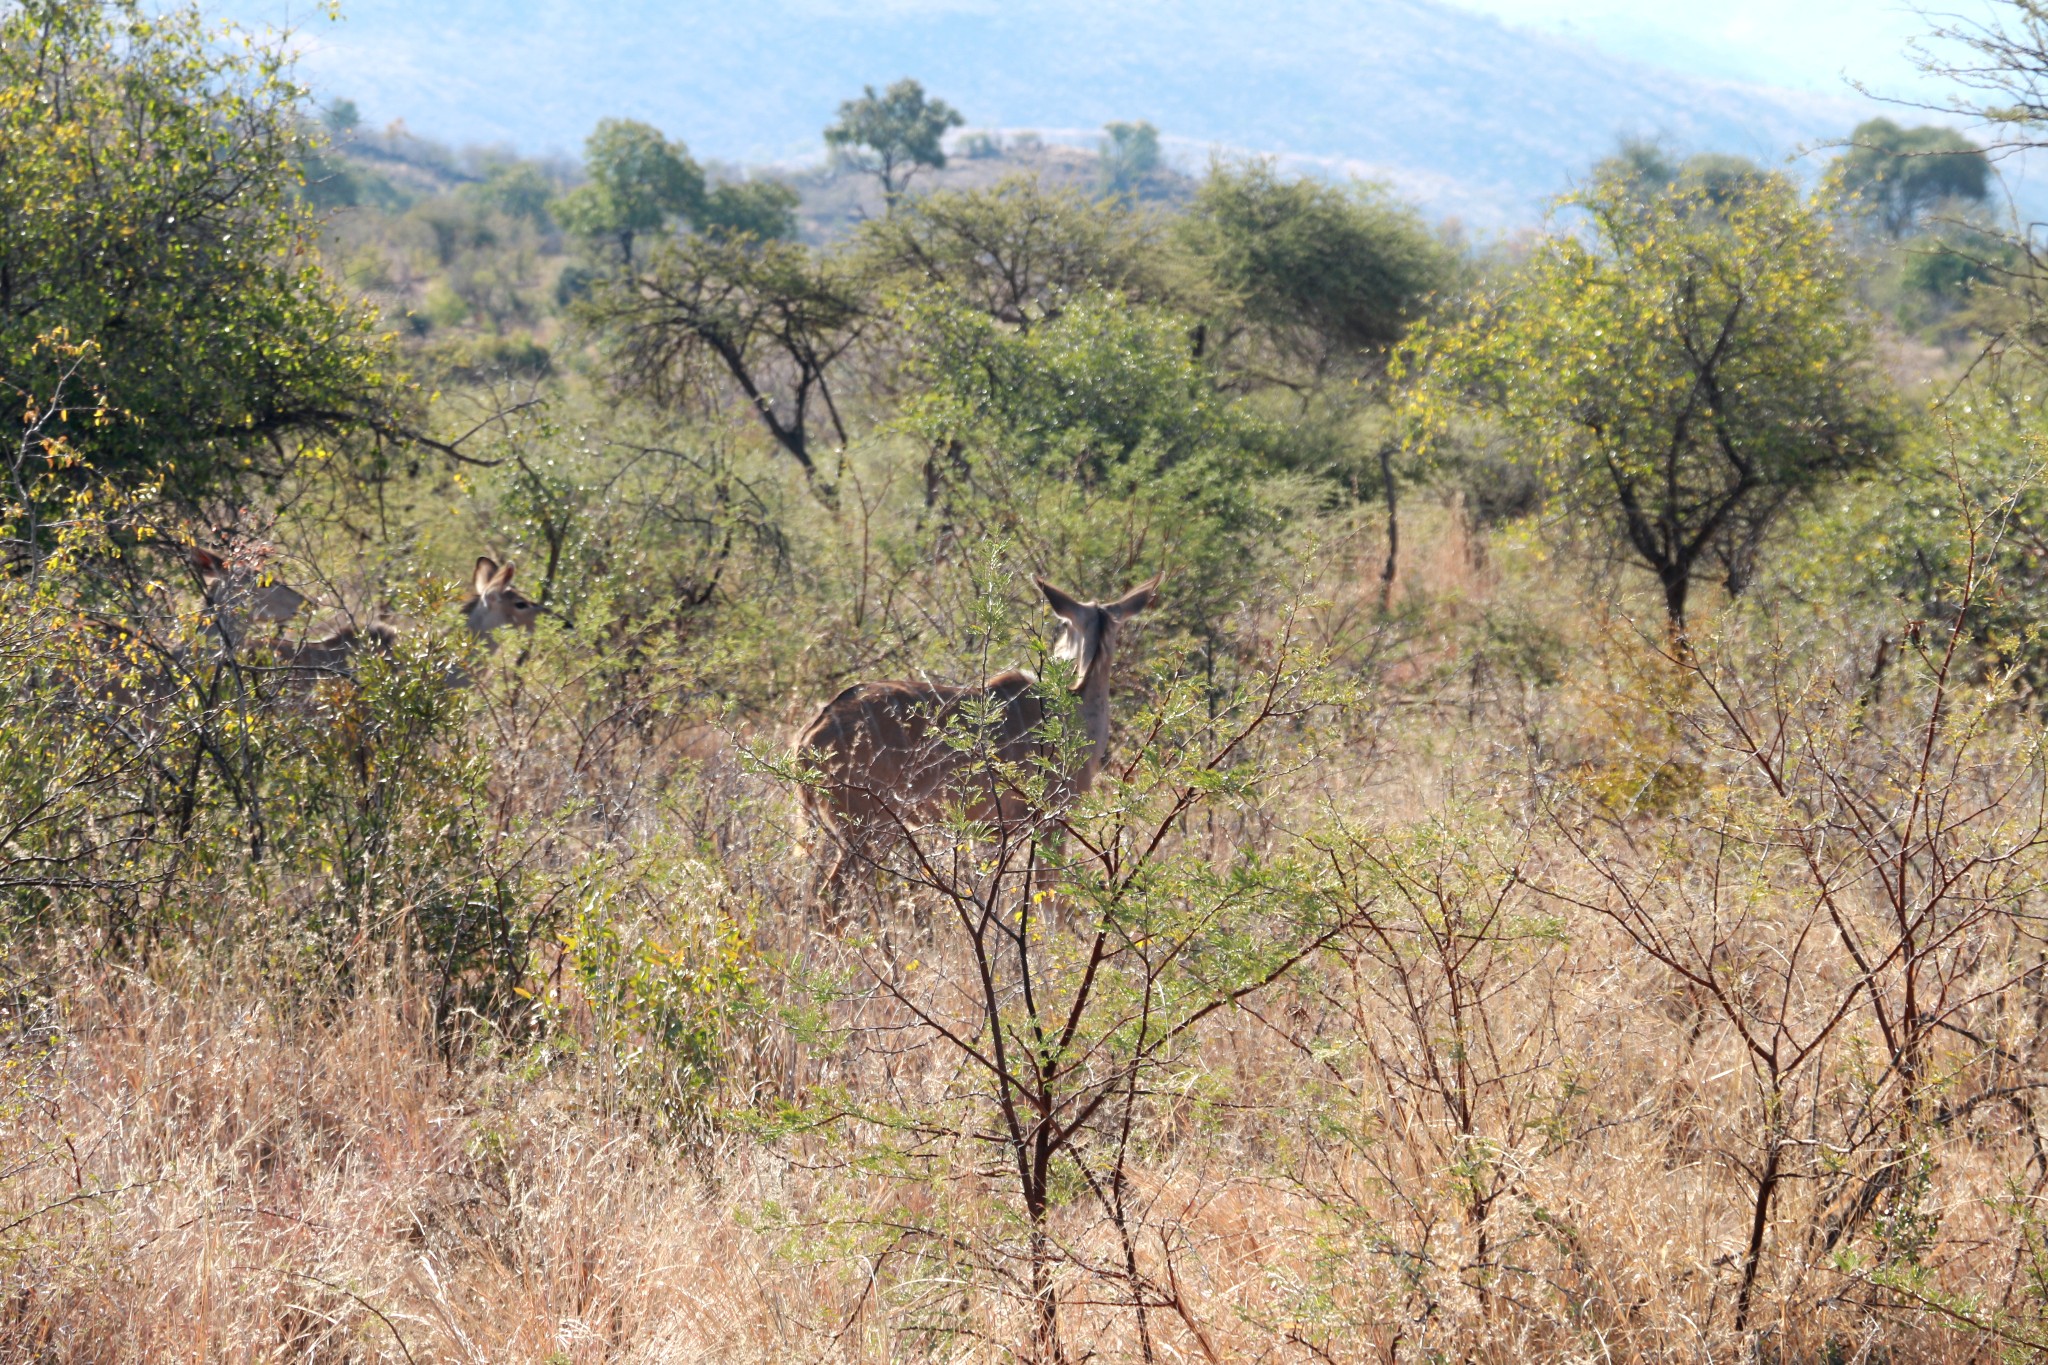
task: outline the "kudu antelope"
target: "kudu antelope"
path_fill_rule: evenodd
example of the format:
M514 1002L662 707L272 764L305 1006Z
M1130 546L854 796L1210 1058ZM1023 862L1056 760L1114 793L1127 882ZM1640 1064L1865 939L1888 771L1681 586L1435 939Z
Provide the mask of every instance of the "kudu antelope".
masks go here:
M159 714L176 699L196 659L184 644L151 644L148 637L122 622L92 621L85 623L103 638L80 658L93 660L91 681L74 691L76 700L96 702L106 713L134 718L143 734L155 732ZM281 627L295 618L310 599L274 576L235 564L201 547L190 547L185 558L200 580L209 628L231 655L240 655L250 628L260 624ZM309 694L324 680L349 678L365 650L389 656L399 643L400 630L385 621L373 620L361 626L346 625L325 636L294 641L280 640L241 659L256 676L281 678L287 693ZM484 635L507 625L531 626L539 609L510 587L513 565L500 566L487 557L477 560L473 594L462 607L469 628ZM468 678L451 669L450 683L464 685Z
M461 605L460 609L469 628L481 636L505 626L531 628L537 620L542 608L511 586L516 566L510 560L501 565L486 555L477 559L473 571L472 594Z
M800 787L800 801L835 846L821 889L834 908L843 900L850 861L874 862L888 843L942 820L954 808L1003 837L1022 836L1042 811L1014 779L1043 772L1042 804L1056 811L1090 788L1107 756L1110 734L1110 680L1120 626L1155 600L1159 577L1108 603L1081 602L1041 579L1034 580L1061 624L1052 656L1073 662L1079 745L1060 746L1047 731L1047 707L1031 672L1010 670L974 687L911 681L854 684L826 703L797 739L793 755L799 769L815 771L817 779ZM962 745L963 734L979 742Z
M235 564L195 545L187 550L187 561L197 574L213 623L229 646L238 646L251 625L268 624L281 626L293 619L308 599L270 574Z
M373 621L362 627L348 626L327 637L302 641L280 652L288 680L304 689L325 678L349 676L355 657L367 648L388 655L398 643L398 630L383 621ZM507 626L532 627L541 609L510 586L516 566L509 562L501 566L489 557L479 557L473 570L472 593L460 606L468 628L482 636ZM466 685L470 679L459 670L451 669L447 677L453 685Z
M281 627L296 616L309 599L276 577L232 564L204 548L192 547L186 557L199 576L214 627L231 650L240 647L251 625L269 624ZM324 679L350 676L356 656L366 649L388 654L397 645L397 629L379 620L363 626L348 625L324 637L278 643L275 666L288 685L299 691L308 691Z
M162 734L164 717L192 681L195 665L203 661L237 657L254 625L281 627L295 617L308 599L265 571L194 545L182 556L201 584L203 639L199 642L164 639L159 632L115 619L80 617L82 649L72 659L76 677L64 686L68 702L86 715L145 745ZM331 660L333 641L315 641L307 662ZM290 674L297 650L280 640L277 646Z
M501 566L488 556L478 558L473 569L472 592L459 607L469 630L485 636L507 626L531 628L541 609L510 586L516 567L510 561ZM327 638L303 641L285 651L291 680L306 685L325 677L348 676L354 656L367 647L388 655L397 646L397 629L379 620L360 628L347 627ZM456 686L468 685L469 678L458 669L451 669L447 679Z

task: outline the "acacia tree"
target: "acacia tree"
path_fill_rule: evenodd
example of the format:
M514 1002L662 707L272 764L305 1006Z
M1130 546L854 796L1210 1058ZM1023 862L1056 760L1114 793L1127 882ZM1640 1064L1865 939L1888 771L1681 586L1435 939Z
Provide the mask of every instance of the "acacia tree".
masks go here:
M864 96L841 103L838 121L824 131L825 141L835 154L878 178L886 207L892 212L914 173L921 167L943 168L947 161L940 142L947 130L964 125L964 117L944 100L928 99L920 83L908 78L893 83L879 96L872 85L864 88Z
M1703 566L1717 563L1732 594L1745 586L1767 534L1793 500L1834 478L1878 464L1895 444L1867 327L1853 305L1850 262L1835 244L1830 224L1782 176L1764 176L1715 192L1679 183L1653 193L1608 177L1564 201L1586 214L1585 232L1550 237L1505 289L1478 300L1464 319L1420 329L1403 355L1402 372L1416 378L1407 402L1408 440L1425 447L1442 435L1458 407L1472 403L1497 415L1523 457L1540 463L1575 515L1619 540L1659 584L1670 631L1682 642L1690 593Z
M583 318L606 337L615 376L623 387L666 408L737 398L754 412L772 438L812 477L817 473L816 438L822 429L843 446L849 435L833 391L836 367L865 331L871 312L862 282L837 258L814 253L800 244L741 235L694 237L668 245L645 265L595 293L583 308Z
M694 223L701 233L723 239L746 237L758 240L790 239L797 233L796 211L801 197L792 187L772 179L755 179L718 185L710 190Z
M1451 281L1451 256L1413 211L1369 187L1339 188L1306 179L1284 179L1266 162L1238 167L1216 165L1202 183L1187 215L1175 225L1179 241L1196 259L1218 299L1210 345L1221 352L1240 344L1264 353L1268 360L1246 357L1244 363L1263 374L1284 368L1319 376L1341 362L1381 354L1404 335L1428 296ZM1271 376L1293 388L1303 381L1290 372Z
M1112 203L1094 202L1074 190L1049 188L1036 179L1012 175L989 189L933 192L903 206L891 217L862 225L861 252L877 274L942 286L961 301L1022 332L1056 318L1072 303L1101 288L1131 299L1156 298L1165 291L1156 264L1158 238L1150 223Z
M1138 549L1170 567L1176 585L1153 619L1185 630L1201 644L1206 669L1222 667L1233 606L1254 593L1260 546L1283 526L1287 503L1266 480L1291 461L1287 432L1216 386L1210 372L1187 353L1188 319L1095 290L1075 298L1058 316L1021 333L935 288L904 310L916 356L908 371L917 393L899 421L931 451L927 488L933 505L970 539L1018 541L1041 564L1084 578L1121 576L1135 569Z
M1105 194L1113 198L1128 198L1136 194L1146 179L1159 169L1162 159L1158 129L1148 121L1106 123L1098 151L1100 181Z
M1453 256L1413 211L1367 185L1341 189L1307 179L1284 179L1265 161L1238 166L1216 163L1174 229L1179 244L1196 267L1192 304L1203 317L1196 331L1196 350L1239 388L1276 387L1294 393L1304 408L1336 397L1339 411L1384 398L1384 386L1355 381L1380 377L1387 355L1432 296L1450 284L1456 270ZM1377 475L1385 505L1387 554L1381 580L1382 604L1389 602L1398 558L1399 508L1395 444L1377 442Z
M1945 107L1982 130L1984 155L1993 158L2025 153L2048 142L2048 4L2038 0L2004 0L1981 8L1981 17L1932 13L1926 41L1915 45L1914 54L1920 69L1952 92ZM2006 233L1998 253L1972 253L1955 262L2001 284L2012 297L2011 322L1990 339L1986 350L1994 359L2013 349L2037 362L2048 354L2048 271L2032 229L2025 225Z

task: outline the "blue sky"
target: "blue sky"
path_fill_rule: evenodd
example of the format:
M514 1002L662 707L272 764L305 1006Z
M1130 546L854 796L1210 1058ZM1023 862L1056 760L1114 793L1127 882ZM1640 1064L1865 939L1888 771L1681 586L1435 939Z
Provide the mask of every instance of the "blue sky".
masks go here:
M1990 0L1951 0L1932 7L1894 0L1628 0L1448 0L1453 6L1492 15L1506 22L1570 38L1616 55L1701 77L1747 81L1821 93L1840 93L1851 76L1884 91L1909 92L1921 87L1904 49L1929 27L1922 8L1977 19L1995 8ZM246 19L319 31L318 0L229 0L222 8ZM1266 0L1277 19L1286 15L1286 0ZM589 6L594 18L609 7L597 0ZM342 0L343 15L359 7Z
M1693 3L1671 3L1667 0L1456 0L1462 7L1482 11L1512 23L1572 37L1618 55L1705 77L1744 80L1818 92L1843 90L1845 72L1880 88L1909 89L1917 84L1913 67L1903 54L1908 42L1927 31L1928 21L1911 5L1894 0L1697 0ZM1954 0L1927 7L1973 19L1987 12L1982 0Z

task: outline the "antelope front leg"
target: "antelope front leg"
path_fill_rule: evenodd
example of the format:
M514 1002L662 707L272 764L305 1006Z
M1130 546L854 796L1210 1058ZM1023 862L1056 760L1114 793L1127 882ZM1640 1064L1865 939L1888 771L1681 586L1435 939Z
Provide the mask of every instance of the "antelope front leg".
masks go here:
M826 845L823 859L813 855L810 868L802 887L800 904L807 909L815 905L820 925L828 930L836 929L844 920L844 906L849 892L847 866L851 854L847 844L836 829L827 828L821 823L819 827Z

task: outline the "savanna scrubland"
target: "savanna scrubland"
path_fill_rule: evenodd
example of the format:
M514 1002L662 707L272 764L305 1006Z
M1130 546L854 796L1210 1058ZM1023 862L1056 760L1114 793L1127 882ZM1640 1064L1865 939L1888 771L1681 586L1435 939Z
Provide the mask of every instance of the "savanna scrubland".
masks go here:
M1857 129L1821 176L1638 143L1591 168L1541 233L1478 245L1371 189L1290 180L1257 163L1172 172L1147 124L1113 124L1096 159L985 135L909 81L847 101L824 169L785 177L701 164L656 128L603 121L578 165L447 148L312 102L270 45L222 43L199 15L72 0L0 6L0 354L10 406L0 649L1 1350L31 1361L1302 1360L1981 1361L2048 1352L2043 720L2048 556L2037 261L2000 215L1985 157L1955 133L1879 120ZM998 755L972 706L947 735L960 803L859 849L845 887L821 876L835 850L798 799L820 770L790 743L827 697L865 679L981 682L1017 665L1039 674L1043 759ZM1105 602L1158 573L1164 586L1117 639L1112 746L1090 791L1061 795L1084 739L1036 576ZM2040 12L2011 3L1963 49L2000 141L2039 136ZM975 786L1021 795L1022 821L973 820Z

